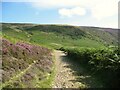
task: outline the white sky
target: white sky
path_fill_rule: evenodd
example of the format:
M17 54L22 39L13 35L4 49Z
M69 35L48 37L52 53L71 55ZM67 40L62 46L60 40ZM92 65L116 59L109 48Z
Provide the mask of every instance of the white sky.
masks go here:
M85 17L89 19L90 20L94 20L94 23L99 24L101 26L106 27L110 27L117 28L118 26L118 4L119 0L1 0L4 2L31 2L31 4L34 8L46 10L53 9L57 9L58 11L59 16L60 14L61 19L70 18L77 16L82 17L80 16L85 16L85 15L87 16ZM68 23L72 24L72 23L76 25L78 24L78 26L81 22L76 21L76 23L73 19L71 23L69 21ZM91 15L87 15L86 14L89 14L87 13L89 10L90 14Z

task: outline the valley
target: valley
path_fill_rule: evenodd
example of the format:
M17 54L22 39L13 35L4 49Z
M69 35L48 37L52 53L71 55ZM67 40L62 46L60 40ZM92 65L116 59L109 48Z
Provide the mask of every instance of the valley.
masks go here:
M2 71L3 69L2 78L2 83L1 88L98 88L119 87L120 79L120 52L118 48L118 29L107 28L80 26L58 25L46 25L18 23L2 23L2 30L0 36L2 39Z

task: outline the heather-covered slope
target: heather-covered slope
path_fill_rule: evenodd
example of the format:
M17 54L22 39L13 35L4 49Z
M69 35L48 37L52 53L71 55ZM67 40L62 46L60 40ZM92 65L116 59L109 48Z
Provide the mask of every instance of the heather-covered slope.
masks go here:
M52 77L53 63L51 52L51 50L46 48L22 42L17 42L19 43L14 44L5 39L3 39L2 42L3 42L2 57L2 63L3 75L2 77L3 81L2 79L3 85L1 86L6 87L12 87L14 88L18 87L22 88L33 87L31 88L40 87L38 88L45 87L50 87Z

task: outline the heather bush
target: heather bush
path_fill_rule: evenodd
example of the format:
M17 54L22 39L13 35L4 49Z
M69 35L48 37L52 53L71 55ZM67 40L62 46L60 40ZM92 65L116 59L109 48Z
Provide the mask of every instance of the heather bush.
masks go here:
M18 42L15 44L12 43L5 39L3 39L2 42L2 49L3 47L2 51L3 55L2 53L3 59L2 57L3 62L2 65L2 69L4 70L2 74L3 74L3 80L2 82L4 83L8 81L13 77L14 77L21 72L25 70L31 65L32 65L30 69L26 71L26 73L18 79L15 81L14 81L8 85L5 86L8 87L21 87L21 83L25 85L26 87L30 87L28 86L32 85L33 81L37 80L36 79L35 76L39 77L37 78L42 78L46 73L50 73L52 70L53 63L52 59L51 50L46 48L22 42ZM35 87L35 86L36 85L32 86ZM42 71L42 75L41 73ZM46 79L46 76L45 77Z

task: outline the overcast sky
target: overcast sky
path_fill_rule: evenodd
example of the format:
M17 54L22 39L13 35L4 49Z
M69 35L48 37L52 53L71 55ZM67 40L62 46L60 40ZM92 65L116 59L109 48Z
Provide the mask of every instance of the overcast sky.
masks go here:
M120 0L2 0L2 22L19 22L30 23L49 24L66 24L82 26L93 26L106 27L117 28L118 26L118 1Z

